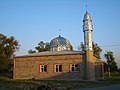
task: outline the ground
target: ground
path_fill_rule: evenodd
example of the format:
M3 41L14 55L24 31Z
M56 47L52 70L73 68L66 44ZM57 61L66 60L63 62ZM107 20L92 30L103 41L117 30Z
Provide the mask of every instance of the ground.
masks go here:
M78 89L78 90L82 89L85 90L82 88L90 88L97 87L106 86L120 84L120 72L115 72L111 74L111 77L108 77L108 76L106 73L105 80L91 81L67 81L61 80L63 81L53 80L14 80L11 78L6 77L2 76L0 78L0 90L35 90L32 88L35 88L39 86L44 87L48 86L46 85L48 84L52 84L52 86L57 87L66 87L74 90ZM84 89L87 90L89 89Z

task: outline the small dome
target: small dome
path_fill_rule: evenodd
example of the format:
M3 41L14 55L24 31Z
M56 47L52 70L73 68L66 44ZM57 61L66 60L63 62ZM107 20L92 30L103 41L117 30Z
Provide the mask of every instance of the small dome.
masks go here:
M59 34L59 37L57 37L51 40L50 45L51 52L52 51L60 51L67 50L71 50L71 45L69 41L63 37L62 38Z
M86 10L86 12L84 16L84 20L91 20L90 15Z

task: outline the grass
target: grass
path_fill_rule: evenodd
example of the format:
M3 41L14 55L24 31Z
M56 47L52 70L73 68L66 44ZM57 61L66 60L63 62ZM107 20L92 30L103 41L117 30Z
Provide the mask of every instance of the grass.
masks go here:
M60 86L69 87L71 89L83 88L98 87L103 86L116 84L120 84L120 72L113 72L115 73L111 73L111 77L108 77L108 73L105 73L105 78L104 80L96 81L67 81L61 80L63 81L57 80L14 80L11 78L4 77L0 77L0 90L23 90L23 87L27 85L33 85L33 86L37 84L38 83L41 85L47 85L49 83L53 83L51 84L58 86L56 87Z

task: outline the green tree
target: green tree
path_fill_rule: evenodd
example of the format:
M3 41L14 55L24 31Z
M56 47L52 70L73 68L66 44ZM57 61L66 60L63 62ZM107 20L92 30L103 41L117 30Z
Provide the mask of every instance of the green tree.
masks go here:
M29 55L31 53L41 52L46 51L50 51L50 44L48 42L44 43L45 42L41 41L37 44L39 45L34 48L38 51L33 50L29 49L31 50L28 50Z
M12 68L9 67L13 64L13 62L14 52L19 49L19 45L18 42L13 36L9 37L6 36L2 34L0 34L0 71L7 71Z
M94 55L95 55L100 59L101 59L100 54L102 52L102 48L101 50L100 46L98 46L98 44L93 42L93 51Z
M105 57L107 61L105 65L107 66L104 66L108 68L106 69L110 72L117 71L118 70L117 63L115 61L114 55L112 51L108 51L104 54L104 58Z
M84 46L83 42L81 42L79 50L80 49L82 51L84 51Z
M29 54L34 53L36 53L36 51L31 49L29 50L28 51Z
M70 46L70 50L73 50L73 46Z
M98 44L93 42L92 44L93 46L93 54L100 59L101 57L100 56L101 51L102 53L102 49L101 49L99 45L98 47ZM84 51L84 45L82 41L80 45L80 50L83 51Z

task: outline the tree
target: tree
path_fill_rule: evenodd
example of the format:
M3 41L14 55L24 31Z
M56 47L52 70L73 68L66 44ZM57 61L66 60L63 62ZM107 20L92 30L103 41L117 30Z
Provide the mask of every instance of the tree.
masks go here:
M102 52L102 48L101 50L100 46L98 46L98 44L93 42L92 45L93 43L93 54L96 55L100 60L101 56L100 58L100 53Z
M99 45L98 47L98 44L93 42L92 44L93 46L93 54L100 59L101 57L100 56L101 51L102 53L102 49L101 49ZM84 51L84 45L82 41L80 45L80 50L83 51Z
M0 71L9 71L7 70L11 68L10 67L13 62L14 52L19 49L19 45L18 42L13 36L9 37L6 36L2 34L0 34Z
M82 51L84 51L84 46L83 42L81 42L79 50L80 49Z
M34 53L36 53L36 51L31 49L29 50L28 51L29 54Z
M71 44L70 49L71 50L73 50L73 46Z
M41 41L37 44L39 45L34 48L38 51L32 50L31 49L27 51L29 52L27 53L33 53L46 51L50 51L50 44L48 42L44 43L45 42Z
M112 51L107 51L104 55L104 56L106 59L107 60L105 68L106 66L107 68L107 70L109 71L109 75L110 77L110 72L117 71L118 70L117 63L116 64L115 59Z

